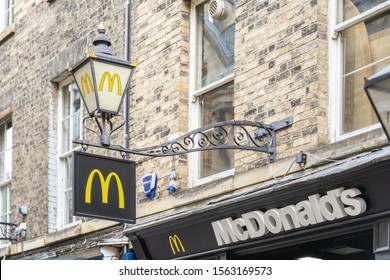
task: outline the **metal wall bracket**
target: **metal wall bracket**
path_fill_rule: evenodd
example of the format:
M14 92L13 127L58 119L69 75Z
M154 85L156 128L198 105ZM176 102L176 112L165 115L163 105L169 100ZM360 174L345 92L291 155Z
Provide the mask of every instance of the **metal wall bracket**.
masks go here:
M17 226L17 225L13 223L1 222L0 221L0 226L2 226L0 233L0 240L9 241L17 241L17 239L14 235L15 232L14 231ZM13 233L13 235L7 228L7 227L11 227L10 228Z
M269 163L273 163L276 159L276 131L292 125L294 120L290 116L289 118L276 122L271 125L265 125L258 122L244 121L226 121L208 125L199 128L164 144L140 149L127 149L117 145L106 145L91 143L81 140L76 140L72 143L80 144L84 149L89 146L107 149L120 152L123 155L133 154L137 155L153 157L161 157L178 155L195 152L210 150L224 150L229 149L244 150L248 150L260 152L268 154Z
M270 126L273 129L269 132L263 128L258 128L255 132L255 136L256 138L260 138L264 137L268 134L266 133L271 133L272 135L272 141L269 145L269 151L268 149L269 155L269 162L272 163L276 161L276 137L275 132L279 130L287 127L292 125L293 123L293 118L291 117L286 118L286 119L272 123Z

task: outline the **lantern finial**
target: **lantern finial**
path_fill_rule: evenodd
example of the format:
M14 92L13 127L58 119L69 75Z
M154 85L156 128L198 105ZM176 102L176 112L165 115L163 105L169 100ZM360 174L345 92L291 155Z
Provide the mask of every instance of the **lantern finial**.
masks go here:
M99 34L95 36L95 37L93 40L93 44L95 47L93 48L93 52L97 54L100 53L109 55L113 55L113 54L109 47L111 46L111 44L110 40L105 33L106 33L106 28L103 23L102 21L99 25L98 30Z

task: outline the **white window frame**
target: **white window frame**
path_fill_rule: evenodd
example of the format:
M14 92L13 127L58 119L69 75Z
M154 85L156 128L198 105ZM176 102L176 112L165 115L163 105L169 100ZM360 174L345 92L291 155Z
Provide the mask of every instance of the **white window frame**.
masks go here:
M329 81L330 99L329 118L331 142L335 142L368 132L381 127L380 123L374 124L348 133L342 134L341 128L343 116L342 108L343 100L343 81L342 77L343 73L343 52L340 32L358 23L390 10L390 1L385 2L357 16L340 23L337 23L337 14L342 8L342 0L336 0L334 1L329 1L329 19L330 25L329 40L330 44L329 53Z
M11 180L8 180L1 183L0 184L0 189L8 189L7 192L7 199L6 197L7 203L7 209L5 213L0 213L1 215L6 217L5 222L7 223L11 223L11 209L10 205L11 201L10 199L11 185ZM9 241L1 241L0 246L0 248L5 247L11 244ZM6 230L9 229L9 226L3 226ZM1 197L0 199L2 199Z
M57 201L58 205L57 210L57 229L62 229L67 228L73 226L82 222L82 218L73 216L73 221L69 223L66 222L65 213L65 194L68 191L72 192L72 186L65 186L66 182L66 163L65 159L71 155L75 151L81 150L82 149L78 146L69 150L63 153L62 148L63 135L61 127L62 127L63 115L63 87L70 83L74 83L73 78L69 78L59 83L58 89L58 122L57 126L58 128L57 165L58 174L57 179L57 185L59 186L57 189ZM80 138L83 139L83 130L82 121L80 123ZM79 120L82 120L83 104L81 100L80 109L81 115ZM74 114L67 117L68 118L76 114ZM72 143L70 143L70 147L72 147ZM71 209L67 210L71 212Z
M7 197L6 199L7 203L7 207L6 212L0 214L3 218L5 215L5 222L10 223L11 223L11 201L10 196L11 190L12 172L12 168L11 170L11 178L7 179L2 182L0 182L0 189L6 189L7 191ZM6 125L10 121L12 126L12 119L11 117L7 117L2 122L1 120L0 125ZM3 247L7 246L11 244L10 242L1 242L0 244L0 248ZM11 146L7 149L6 149L1 153L6 154L4 153L10 150L12 154L13 145L11 142ZM6 135L6 128L4 131L4 138ZM11 158L11 166L12 164L12 156ZM6 229L8 229L8 226L5 226ZM1 202L2 198L0 198Z
M0 4L0 22L1 20L0 27L0 32L1 32L7 28L7 26L11 25L13 23L14 19L14 11L13 13L14 7L14 0L7 0L1 3ZM7 9L6 6L6 2L8 1L10 6ZM6 21L7 15L8 17L8 21Z
M197 0L195 1L191 1L190 22L190 69L189 92L189 127L190 131L199 128L201 125L201 106L199 99L202 95L228 83L234 81L234 73L197 90L196 89L196 77L197 57L196 59L197 51L197 14L196 7L201 4L210 0ZM204 178L200 178L201 160L201 152L199 153L189 153L188 156L189 186L193 187L209 183L213 181L235 175L235 168L230 169Z

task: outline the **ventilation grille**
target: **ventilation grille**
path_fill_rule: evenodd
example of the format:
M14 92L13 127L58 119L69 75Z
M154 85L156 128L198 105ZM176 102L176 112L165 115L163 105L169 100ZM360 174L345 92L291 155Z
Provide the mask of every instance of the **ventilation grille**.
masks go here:
M209 8L209 12L211 17L213 17L217 12L218 5L218 1L211 1Z
M218 21L222 21L226 19L229 15L231 12L231 6L227 1L223 0L212 0L209 5L209 14L211 18Z

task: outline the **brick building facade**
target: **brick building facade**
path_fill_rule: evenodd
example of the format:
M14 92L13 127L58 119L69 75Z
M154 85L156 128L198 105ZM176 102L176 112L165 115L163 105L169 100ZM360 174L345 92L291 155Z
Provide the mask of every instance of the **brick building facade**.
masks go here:
M247 205L240 214L256 208L244 199L264 201L270 196L270 207L276 209L300 202L287 189L301 189L312 195L305 186L341 177L340 182L347 182L342 177L386 161L390 154L385 137L375 118L365 124L347 108L359 106L370 114L370 108L360 104L359 89L351 90L344 72L344 62L353 59L342 57L352 44L348 36L366 24L369 44L372 50L371 61L356 62L361 57L358 46L351 52L356 63L348 68L371 67L371 74L390 61L389 51L377 47L389 38L389 1L376 1L367 7L354 1L293 0L245 0L229 1L139 0L131 1L131 60L139 62L131 84L130 107L130 148L140 148L163 144L205 124L234 119L270 124L293 116L293 125L276 132L277 160L270 165L266 154L240 150L190 154L171 157L153 158L131 155L130 159L137 162L137 223L133 225L101 220L70 217L66 196L67 181L73 174L66 174L72 151L81 147L70 145L63 149L66 136L71 130L64 120L71 119L70 127L76 125L71 113L65 116L64 112L76 104L76 109L85 115L85 110L79 100L64 93L72 81L67 69L85 57L100 22L104 22L112 44L111 49L118 57L124 57L125 1L16 0L10 2L13 19L0 32L0 126L8 120L12 120L12 161L3 163L12 165L12 177L0 181L0 185L9 193L8 210L2 210L3 220L17 224L26 222L26 238L19 236L11 243L4 243L0 249L1 256L8 259L75 258L97 257L102 246L113 246L117 252L115 257L122 258L124 251L134 251L137 258L175 258L180 256L153 255L153 235L160 232L173 236L165 227L170 227L185 235L188 223L203 224L214 212L217 221L222 210L234 214L228 205ZM372 214L368 204L367 215L359 221L371 239L377 240L376 229L389 222L388 208ZM144 196L140 177L155 172L159 177L156 197L151 200ZM203 251L209 256L213 250L227 258L250 257L246 250L230 252L229 246L217 250L211 245ZM389 251L364 248L366 254L350 258L389 258ZM227 7L220 19L213 18L208 9L209 1ZM177 172L177 191L173 193L166 191L172 169ZM96 143L94 135L81 128L75 135ZM120 158L121 154L88 148L91 152ZM296 155L302 151L307 155L307 163L296 163ZM201 252L188 250L182 257L196 258ZM122 131L113 136L113 144L122 144ZM354 91L352 106L347 97L340 101L339 96ZM28 214L24 216L17 211L19 206L27 206ZM347 223L333 226L342 234ZM352 17L355 25L342 25ZM318 186L318 193L324 194L327 189ZM374 24L378 17L383 25ZM353 87L359 88L360 82L354 82ZM368 191L362 191L368 202ZM249 228L241 225L241 233ZM336 180L334 187L343 187ZM290 245L297 241L291 236ZM287 203L278 205L278 199ZM362 12L369 16L361 19ZM332 228L330 221L325 228Z

